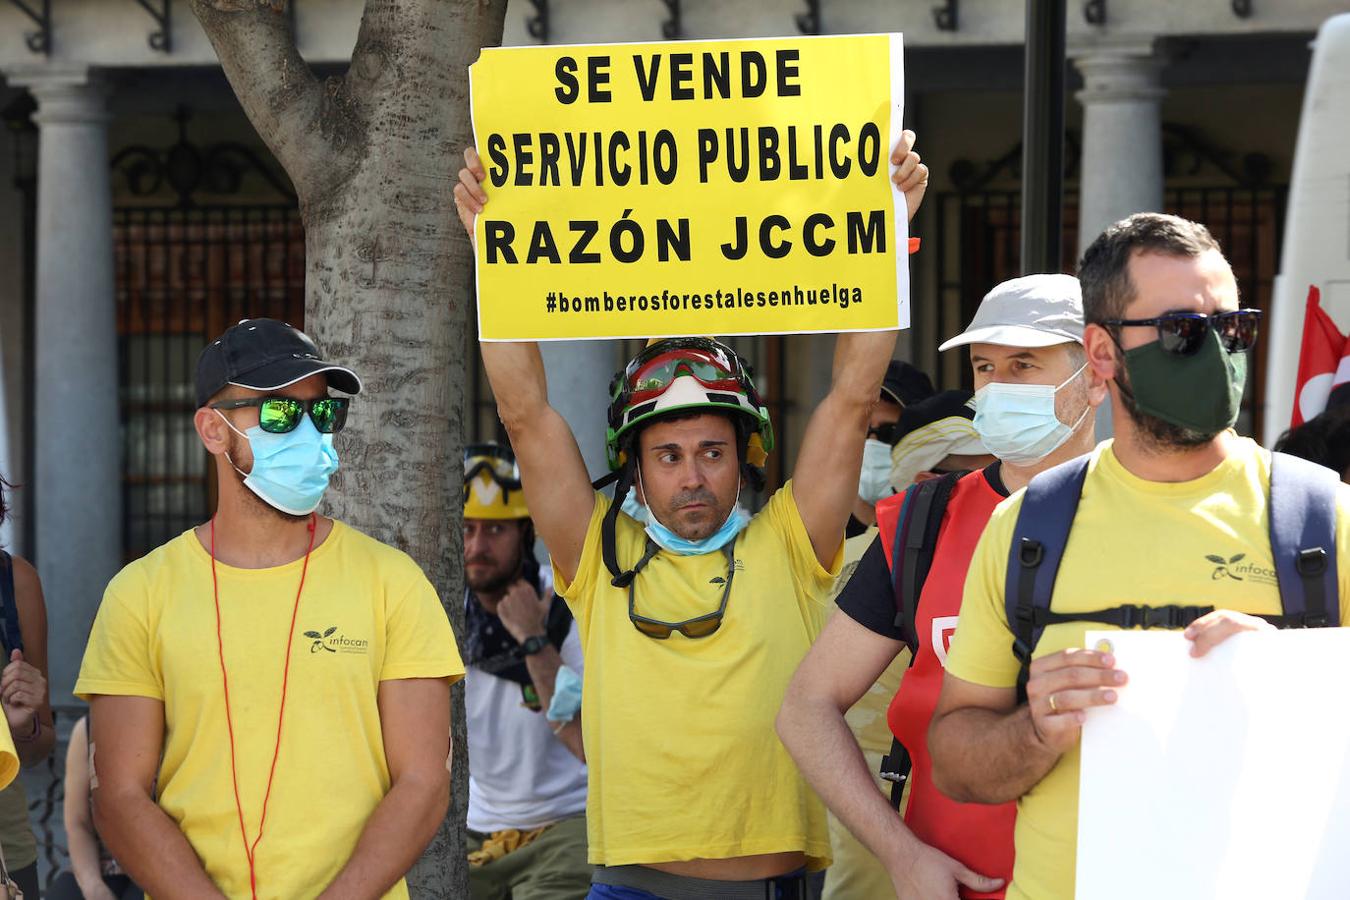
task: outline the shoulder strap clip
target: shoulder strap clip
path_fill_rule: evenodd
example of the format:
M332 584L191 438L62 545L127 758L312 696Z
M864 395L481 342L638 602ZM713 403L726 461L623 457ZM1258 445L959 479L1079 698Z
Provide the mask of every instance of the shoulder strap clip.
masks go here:
M1319 577L1326 571L1328 555L1324 547L1318 547L1299 550L1295 565L1299 574L1305 577Z
M1034 568L1040 565L1044 556L1044 548L1040 541L1024 536L1018 549L1019 561L1024 568Z

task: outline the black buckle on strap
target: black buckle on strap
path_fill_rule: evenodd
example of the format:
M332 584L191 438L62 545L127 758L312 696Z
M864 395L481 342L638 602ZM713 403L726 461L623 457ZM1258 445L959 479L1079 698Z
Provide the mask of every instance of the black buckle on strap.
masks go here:
M1043 557L1043 547L1040 542L1030 538L1023 538L1018 550L1019 562L1024 568L1035 568L1041 564Z
M1145 617L1148 611L1148 607L1124 605L1119 607L1120 615L1120 628L1127 630L1138 627L1149 628L1145 623Z
M1279 617L1282 621L1274 623L1279 627L1294 629L1326 627L1330 621L1328 616L1325 612L1313 613L1305 613Z
M1144 630L1159 628L1174 630L1187 626L1199 616L1199 608L1170 606L1163 607L1131 606L1126 605L1119 608L1121 613L1121 628L1128 629L1138 628Z
M1320 577L1325 573L1328 563L1328 555L1325 549L1321 547L1300 550L1296 562L1296 569L1302 577Z

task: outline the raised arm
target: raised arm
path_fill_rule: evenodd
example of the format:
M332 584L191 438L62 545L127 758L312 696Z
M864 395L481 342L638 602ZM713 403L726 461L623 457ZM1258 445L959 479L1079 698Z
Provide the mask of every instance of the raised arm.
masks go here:
M810 475L793 481L794 498L818 558L827 568L835 555L856 496L867 424L873 405L877 402L885 372L895 350L896 331L845 333L837 336L830 392L810 417L796 465L796 471ZM897 168L891 177L897 189L903 191L911 221L918 208L927 187L928 169L913 150L914 133L905 130L891 157Z
M520 469L526 500L539 537L544 541L560 574L570 582L576 575L595 498L583 457L567 422L549 405L546 374L537 343L480 342L481 351L500 417L506 429ZM457 211L472 241L474 234L474 221L488 199L482 184L487 178L475 149L468 147L454 192ZM605 403L604 397L596 397L595 403Z
M95 696L91 702L89 731L92 745L93 768L91 778L95 825L106 846L134 881L150 896L183 897L224 897L205 872L191 845L172 819L153 800L153 788L163 742L164 710L162 701L144 697L126 696Z

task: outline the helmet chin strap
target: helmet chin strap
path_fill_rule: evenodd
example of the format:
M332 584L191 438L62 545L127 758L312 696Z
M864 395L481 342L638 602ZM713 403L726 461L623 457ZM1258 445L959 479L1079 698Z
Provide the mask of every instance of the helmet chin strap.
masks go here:
M617 519L621 511L622 503L633 483L633 469L636 463L631 460L620 469L613 498L602 522L602 557L606 567L611 575L611 585L620 588L626 588L656 553L658 549L655 543L648 538L646 552L633 568L626 570L621 569L617 560L616 539Z

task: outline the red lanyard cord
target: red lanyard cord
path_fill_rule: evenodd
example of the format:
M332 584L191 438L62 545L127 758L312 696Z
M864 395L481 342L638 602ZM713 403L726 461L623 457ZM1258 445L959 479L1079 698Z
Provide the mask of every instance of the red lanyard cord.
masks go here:
M247 835L238 784L234 731L232 722L228 678L224 654L216 563L214 516L210 523L211 553L213 589L217 629L218 649L224 693L226 718L229 737L232 783L241 832L249 867L251 893L253 900L257 898L255 863L256 849L262 838L275 771L279 754L289 674L290 653L299 606L317 530L316 517L311 515L309 526L309 543L304 560L300 582L295 601L284 656L285 661L279 708L276 740L262 807L257 838L250 844Z

